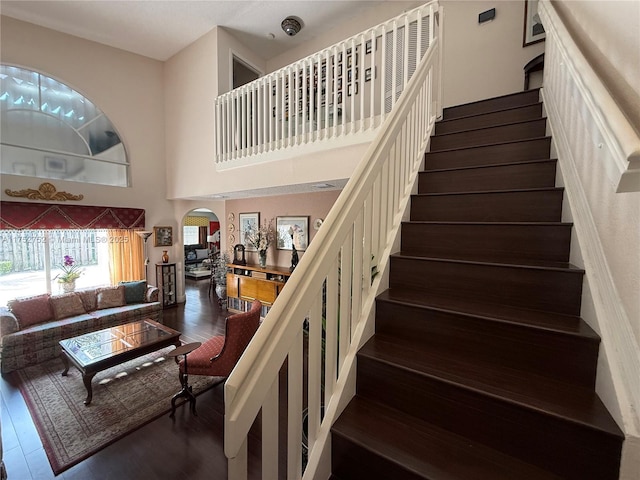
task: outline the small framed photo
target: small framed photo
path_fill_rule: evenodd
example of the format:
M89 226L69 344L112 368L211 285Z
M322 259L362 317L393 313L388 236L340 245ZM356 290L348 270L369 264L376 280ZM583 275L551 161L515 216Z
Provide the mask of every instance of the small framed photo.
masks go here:
M258 250L248 242L252 232L257 232L260 224L259 212L254 212L252 213L239 213L239 243L243 244L246 251L254 252Z
M371 81L373 77L372 72L372 67L365 69L364 76L364 81L367 82Z
M365 43L365 54L367 55L371 53L372 51L372 42L371 40L367 40Z
M537 43L544 40L546 35L542 23L538 14L538 0L524 0L524 22L523 43L523 47Z
M62 157L57 157L45 156L44 160L45 160L44 168L46 172L61 173L67 173L67 160Z
M347 96L357 95L358 93L358 83L349 83L347 89Z
M169 247L173 245L173 235L171 226L154 226L154 246L165 246Z
M296 250L303 251L307 248L309 240L308 228L309 220L309 216L288 216L284 217L276 217L277 250L292 250L294 245Z

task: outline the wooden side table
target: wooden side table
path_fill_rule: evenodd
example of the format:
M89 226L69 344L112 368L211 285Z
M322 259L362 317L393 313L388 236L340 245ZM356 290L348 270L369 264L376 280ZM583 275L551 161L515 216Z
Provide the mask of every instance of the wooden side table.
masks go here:
M196 410L196 398L192 391L192 387L188 385L188 372L187 355L200 346L202 342L193 342L181 346L168 353L167 356L175 358L177 363L179 355L184 357L184 369L180 380L181 380L182 389L171 398L171 410L170 417L173 418L175 413L177 399L181 397L186 397L190 404L191 410L194 415L197 415Z

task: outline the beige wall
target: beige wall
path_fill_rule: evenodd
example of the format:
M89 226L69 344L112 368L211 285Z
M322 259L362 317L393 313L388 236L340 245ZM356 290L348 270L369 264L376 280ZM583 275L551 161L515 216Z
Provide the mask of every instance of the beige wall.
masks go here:
M274 196L249 199L230 200L226 202L226 214L233 213L235 218L234 223L235 230L233 234L237 243L241 243L238 232L239 222L239 213L260 212L260 223L273 219L273 226L275 230L276 216L309 216L309 241L313 241L316 231L313 227L313 222L319 218L324 219L338 197L341 191L328 191L308 194L298 194ZM273 243L268 249L267 258L268 265L291 266L291 250L277 250ZM247 263L258 264L257 252L246 252ZM299 256L301 259L305 252L299 252ZM228 241L227 246L232 248ZM227 229L227 234L222 236L229 236Z
M170 205L166 200L164 143L163 70L161 62L2 16L1 21L0 54L3 63L13 64L38 71L56 78L80 92L101 108L114 124L120 134L126 149L131 166L132 188L113 187L56 180L52 182L59 190L85 195L80 204L145 208L147 229L157 224L178 227ZM45 180L22 176L2 175L2 201L17 200L4 194L4 188L16 190L36 187ZM162 249L150 247L149 254L152 262L160 261Z
M523 47L524 1L497 1L476 0L472 1L442 0L445 14L444 53L444 96L443 103L445 107L516 92L522 90L524 81L523 68L530 60L544 52L544 42ZM492 8L496 8L496 16L494 20L482 24L478 24L478 14Z

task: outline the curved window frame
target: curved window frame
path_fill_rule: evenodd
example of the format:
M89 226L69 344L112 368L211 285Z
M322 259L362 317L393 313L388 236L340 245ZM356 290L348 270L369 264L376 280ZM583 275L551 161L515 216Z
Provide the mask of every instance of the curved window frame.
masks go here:
M122 187L130 187L130 166L126 149L115 126L102 110L80 92L61 81L41 72L10 64L0 64L0 116L2 127L0 146L3 160L1 168L1 174L19 175Z

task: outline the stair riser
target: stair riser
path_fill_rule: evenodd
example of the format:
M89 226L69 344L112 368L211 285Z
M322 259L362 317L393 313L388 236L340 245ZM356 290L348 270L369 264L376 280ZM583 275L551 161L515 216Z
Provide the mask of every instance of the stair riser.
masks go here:
M403 253L419 256L433 256L441 258L451 254L458 258L491 258L507 260L518 259L526 260L533 259L562 262L568 262L570 249L571 225L544 225L470 224L427 224L406 222L402 224L401 239L401 248Z
M421 476L407 470L401 466L382 457L376 454L340 435L332 432L332 473L338 476L343 480L359 480L363 479L382 480L424 480L426 477Z
M431 139L430 150L434 151L482 145L487 145L515 140L528 139L540 137L544 137L546 132L546 118L526 122L467 131L439 136L433 136Z
M498 265L464 263L411 258L391 257L390 280L390 288L406 289L423 291L438 295L453 295L457 297L474 299L514 306L571 315L579 315L583 275L580 271L570 270L555 270L509 267Z
M540 103L517 108L474 116L436 123L435 128L435 134L444 134L479 128L536 119L542 117L542 104Z
M441 193L517 189L540 188L551 187L555 186L556 164L555 160L546 162L488 167L460 170L436 171L419 172L419 193Z
M500 450L571 480L597 479L602 480L613 480L617 478L621 441L607 435L534 410L504 402L499 398L484 395L432 377L428 377L359 355L356 390L359 395L378 401L476 441ZM381 395L381 392L393 392L393 395Z
M561 334L542 329L486 320L462 314L444 312L432 309L378 300L376 304L376 333L399 339L417 350L428 345L438 346L458 351L465 356L479 354L485 359L490 355L495 365L510 365L515 368L546 376L587 388L594 387L599 346L599 342L589 338Z
M562 213L562 203L563 193L562 189L510 192L477 193L454 195L418 195L412 197L410 217L411 221L470 221L493 222L560 222Z
M436 152L429 152L425 154L425 170L432 170L473 166L477 166L535 160L548 159L550 155L550 138L546 137L518 142L512 142L494 145L465 148Z
M540 98L538 90L531 90L529 91L500 97L462 105L445 108L443 114L443 119L448 120L456 118L492 112L498 110L527 105L538 102Z

